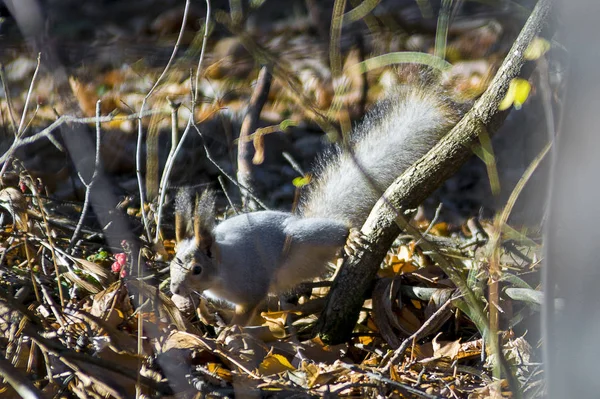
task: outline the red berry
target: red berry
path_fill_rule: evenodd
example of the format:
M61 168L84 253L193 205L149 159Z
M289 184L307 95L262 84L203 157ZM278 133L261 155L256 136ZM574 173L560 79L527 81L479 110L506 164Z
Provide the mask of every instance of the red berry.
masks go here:
M118 273L122 268L122 264L121 264L117 261L111 265L111 269L114 273Z
M127 263L127 255L124 253L117 253L119 254L115 254L115 259L119 264L123 266L124 265Z

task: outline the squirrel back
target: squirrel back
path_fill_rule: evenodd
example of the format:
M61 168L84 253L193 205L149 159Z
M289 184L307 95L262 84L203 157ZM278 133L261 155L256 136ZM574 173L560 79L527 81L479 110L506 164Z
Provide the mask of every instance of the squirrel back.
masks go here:
M375 106L355 129L350 138L350 151L344 151L339 146L321 156L317 166L317 179L303 199L299 210L304 217L326 217L348 223L351 227L360 228L368 216L372 208L383 193L400 174L429 151L458 121L461 115L459 108L444 93L429 86L409 86L397 90Z

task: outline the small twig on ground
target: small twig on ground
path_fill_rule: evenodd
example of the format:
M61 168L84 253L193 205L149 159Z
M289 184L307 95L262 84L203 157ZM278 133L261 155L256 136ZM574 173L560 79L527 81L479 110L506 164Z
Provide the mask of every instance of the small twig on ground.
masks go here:
M363 370L357 366L348 364L341 362L341 366L349 370L357 373L362 374L376 381L379 381L395 388L404 393L407 393L421 397L429 399L438 399L438 396L428 394L410 386L398 382L378 374L371 372Z
M415 244L416 245L418 245L422 240L431 230L437 221L439 217L443 205L441 202L436 209L433 219L432 219L427 228L422 234Z
M383 373L388 373L391 366L397 362L403 355L405 351L412 342L421 338L424 332L428 331L430 326L435 324L439 318L443 317L446 310L452 303L452 298L450 298L432 314L430 318L422 324L422 326L414 333L403 341L401 345L395 350L393 355L386 364L383 365L381 369Z
M63 290L61 281L61 277L56 256L54 240L51 232L49 223L47 219L47 213L45 209L42 201L40 197L34 180L31 176L27 176L26 184L34 196L38 205L40 214L41 214L45 231L50 247L51 256L52 258L56 275L56 282L59 294L61 307L64 307L65 304Z

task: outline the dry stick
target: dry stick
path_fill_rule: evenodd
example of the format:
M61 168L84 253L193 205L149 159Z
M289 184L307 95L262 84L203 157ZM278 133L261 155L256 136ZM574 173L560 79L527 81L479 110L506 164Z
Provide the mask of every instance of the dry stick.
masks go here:
M99 120L101 112L101 100L96 101L96 149L94 165L94 171L89 183L86 183L84 178L78 170L79 179L86 188L84 199L84 203L79 220L74 231L67 249L68 252L74 253L74 245L80 233L85 218L90 205L90 198L92 189L98 177L100 166L100 156L101 124Z
M36 78L38 74L40 67L41 53L38 53L37 62L28 91L25 102L19 125L15 134L15 139L13 143L18 141L23 133L23 127L31 98L32 93ZM0 171L0 179L1 181L4 174L10 163L7 158L7 160Z
M198 135L201 137L204 150L207 158L219 171L223 175L241 190L245 190L250 197L265 210L269 209L263 202L250 191L247 187L243 186L235 179L226 172L214 159L211 155L205 142L204 143L204 138L198 127L194 124L192 124Z
M440 203L436 209L434 216L426 229L421 235L417 241L416 240L415 246L419 244L425 236L427 236L436 223L440 215L442 207L443 207L443 203L440 202Z
M479 133L485 129L489 133L495 132L509 113L498 111L498 106L507 90L510 80L517 76L525 62L523 54L532 40L539 32L550 11L552 0L540 0L534 9L488 89L459 123L430 151L420 160L404 172L390 187L377 204L362 228L362 232L371 244L367 249L346 260L335 281L328 297L328 303L316 326L316 331L325 342L332 343L344 342L350 337L366 294L388 249L400 231L396 221L402 210L415 208L436 188L459 169L463 162L471 156L472 150L479 143ZM485 315L479 305L477 300L461 277L445 264L442 269L450 276L455 275L461 278L455 282L469 304L481 316L485 319Z
M142 388L140 378L142 374L143 343L143 326L144 318L141 313L138 317L137 328L138 328L137 339L137 355L138 357L137 362L138 378L135 385L136 399L140 397ZM142 254L140 249L137 259L137 275L141 278L143 278L143 269L141 265ZM139 290L137 293L138 297L138 304L144 304L143 290ZM141 309L141 305L139 308Z
M36 388L26 375L20 372L7 360L0 356L0 375L23 399L45 399L47 396Z
M199 76L202 64L204 58L206 45L208 37L209 24L211 13L210 1L206 0L207 9L205 27L201 50L196 70L195 83L191 89L192 100L190 116L184 132L179 140L177 144L172 143L171 146L176 146L174 151L171 151L168 156L159 187L159 199L156 226L155 242L157 242L159 238L161 222L164 204L170 173L177 155L181 148L182 144L185 140L193 122L198 93Z
M159 110L150 110L143 113L137 113L125 116L121 116L109 115L98 119L97 117L89 117L81 118L64 115L60 117L48 127L37 133L28 137L15 140L11 146L0 158L0 163L4 162L11 157L15 150L23 146L31 144L43 138L46 138L52 142L57 148L62 149L62 146L53 138L51 134L62 125L68 123L73 123L84 124L93 123L98 121L104 123L114 121L136 120L142 117L149 116L156 114L161 114L166 113L169 111Z
M423 338L423 333L428 331L430 326L435 324L440 319L444 316L446 310L451 304L453 298L450 298L432 314L428 320L424 322L420 328L410 336L404 340L400 346L395 350L393 356L389 360L389 361L381 366L381 371L385 373L389 372L390 367L397 362L403 355L405 351L412 342Z
M237 177L239 184L249 189L253 189L254 185L254 177L252 171L252 157L253 141L249 137L257 128L262 109L267 100L271 85L272 76L267 66L263 66L258 75L255 88L250 100L247 112L244 118L241 128L238 141L238 153L237 160L238 166ZM256 209L246 189L242 191L242 198L243 208L247 211Z
M180 140L179 135L178 110L181 104L173 102L167 96L167 100L171 109L171 147L167 159L165 168L161 177L159 188L159 199L157 216L156 221L156 229L154 243L158 242L161 236L161 222L166 186L167 182L165 182L166 176L170 173L176 152L176 150L179 146ZM186 128L187 132L189 129L189 122Z
M36 199L43 222L48 241L50 245L50 250L54 265L56 276L56 281L58 289L60 300L61 308L65 305L60 273L58 266L55 247L46 214L46 211L43 205L42 201L36 188L35 187L35 183L32 177L28 175L29 183L29 188L32 192Z
M27 260L28 268L29 268L31 281L33 286L36 299L38 303L41 303L41 299L37 282L35 278L33 267L33 260L29 249L28 242L28 238L26 234L23 239L25 252Z
M363 370L356 365L352 365L345 363L341 363L341 366L351 371L361 374L363 374L372 379L389 385L404 393L407 393L421 397L429 399L438 399L438 396L429 394L421 391L411 386L398 382L375 373Z
M223 176L219 175L217 178L223 192L230 206L233 210L236 215L240 214L237 208L233 203L228 193Z
M4 65L0 62L0 79L4 91L8 109L10 120L11 126L15 135L16 135L17 129L16 122L14 114L14 109L11 98L9 88L6 82L6 78Z
M23 111L17 132L17 136L20 136L22 133L24 123L27 111L31 97L35 80L40 69L40 65L41 53L38 53L36 68L35 68L31 83L29 87L25 102Z
M299 175L300 177L305 176L305 172L292 156L291 154L287 152L283 152L282 154L285 159L290 165Z
M29 324L24 327L23 332L29 337L46 352L52 354L60 361L75 372L83 374L106 387L119 392L122 387L115 382L110 380L104 372L100 372L95 368L98 368L118 374L130 380L135 381L139 379L144 385L165 395L172 394L172 390L166 383L156 382L149 378L144 376L140 376L138 372L115 362L106 360L84 353L80 353L65 347L53 340L45 338ZM128 395L118 395L118 397L123 397L128 398Z
M152 238L145 208L145 196L144 187L141 169L142 169L142 156L143 134L142 119L141 116L138 120L138 133L136 149L136 172L138 183L140 198L140 206L142 215L142 219L148 241L151 242ZM143 114L147 101L161 82L169 69L178 51L183 34L189 10L190 0L186 0L180 31L172 52L171 56L161 74L143 100L140 110L140 114Z

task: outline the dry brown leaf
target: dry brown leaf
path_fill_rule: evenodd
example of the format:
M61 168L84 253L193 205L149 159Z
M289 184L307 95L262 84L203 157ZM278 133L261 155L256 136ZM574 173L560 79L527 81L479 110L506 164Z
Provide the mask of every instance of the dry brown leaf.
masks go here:
M223 344L220 355L226 364L231 367L243 366L247 370L253 370L257 369L260 363L261 359L264 359L269 351L268 347L261 341L249 334L243 329L237 326L224 329L218 337L217 341Z
M217 348L216 343L212 340L199 337L196 335L181 331L173 331L164 342L161 348L162 353L172 349L200 349L214 352Z
M439 336L443 333L439 333L433 338L432 345L435 358L447 358L453 361L457 358L461 348L460 339L453 341L438 341Z
M112 309L120 309L124 314L129 315L133 309L129 300L128 291L124 285L119 282L115 282L106 289L95 295L94 294L92 306L90 312L94 316L102 318L107 317L109 312Z
M251 162L255 165L259 165L263 163L265 155L264 142L264 135L257 132L255 132L253 136L253 145L255 149L255 153Z
M333 381L334 381L337 376L341 370L337 369L331 370L326 370L318 365L313 363L303 362L300 369L306 372L307 378L307 384L309 388L328 384Z
M69 81L72 91L76 98L81 109L86 116L90 117L95 116L96 112L96 103L99 98L95 91L88 85L81 83L75 77L69 77Z
M348 344L330 345L325 345L318 336L309 341L303 342L304 347L303 352L307 357L316 362L326 364L332 364L343 356L348 351Z
M15 188L11 187L8 187L0 190L0 206L6 209L11 216L17 229L24 232L28 230L27 200L26 199L22 192Z
M290 311L274 311L272 312L262 312L261 317L266 321L262 324L268 327L271 333L274 338L281 339L285 338L289 335L286 330L287 321L290 314Z

